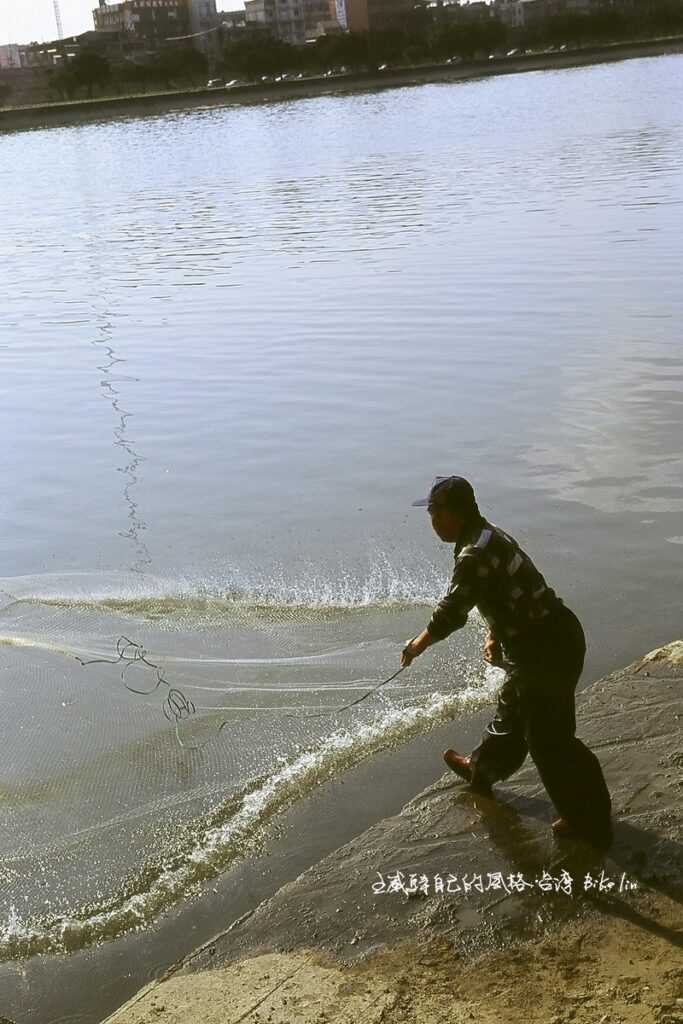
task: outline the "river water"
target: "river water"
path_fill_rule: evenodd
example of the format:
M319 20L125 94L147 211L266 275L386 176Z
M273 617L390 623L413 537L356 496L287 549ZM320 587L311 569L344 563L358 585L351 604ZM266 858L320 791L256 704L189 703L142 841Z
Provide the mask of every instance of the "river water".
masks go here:
M680 336L683 199L682 57L671 56L586 68L241 107L203 109L3 135L0 139L2 436L0 654L3 739L0 763L0 961L16 1020L98 1020L93 1001L75 1015L45 1002L50 960L101 941L100 958L133 929L152 928L247 854L263 823L356 763L489 703L500 677L480 664L481 625L477 618L353 710L338 711L396 670L402 642L422 628L447 583L452 552L432 535L424 509L410 508L437 474L458 473L473 480L483 513L515 536L585 625L589 646L584 683L680 633L680 581L683 562L683 347ZM113 664L120 636L144 647L145 658ZM44 952L40 985L26 986L22 967Z

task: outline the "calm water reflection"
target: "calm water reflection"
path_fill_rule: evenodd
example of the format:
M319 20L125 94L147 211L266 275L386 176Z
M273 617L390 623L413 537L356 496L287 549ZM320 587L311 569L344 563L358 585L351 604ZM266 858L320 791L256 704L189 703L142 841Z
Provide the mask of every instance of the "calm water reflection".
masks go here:
M421 521L404 517L409 497L437 470L457 469L472 475L491 514L526 532L531 547L542 555L544 530L566 503L577 503L588 520L646 544L664 560L680 556L665 539L680 532L681 382L680 310L681 120L677 94L679 56L597 68L250 108L215 110L20 134L2 140L6 292L3 315L5 478L3 558L6 574L75 569L128 568L204 576L208 568L289 563L313 548L315 559L364 561L363 544L414 544L417 556L440 559ZM589 564L584 526L563 530L562 545ZM585 565L563 570L580 589ZM539 492L529 509L524 494L529 485Z

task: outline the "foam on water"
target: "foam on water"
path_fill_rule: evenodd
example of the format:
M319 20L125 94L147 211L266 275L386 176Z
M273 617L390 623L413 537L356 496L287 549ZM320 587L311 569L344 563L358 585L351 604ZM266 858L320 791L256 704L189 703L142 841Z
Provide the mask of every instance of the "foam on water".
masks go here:
M149 575L117 573L96 574L82 573L41 574L0 579L1 612L15 603L35 603L67 607L96 608L150 615L196 612L214 614L283 609L316 612L398 607L431 604L442 595L446 580L443 571L428 564L411 565L391 560L379 552L365 571L340 567L323 573L318 566L308 565L293 574L280 565L258 572L233 568L212 578L193 579L185 576L170 579Z

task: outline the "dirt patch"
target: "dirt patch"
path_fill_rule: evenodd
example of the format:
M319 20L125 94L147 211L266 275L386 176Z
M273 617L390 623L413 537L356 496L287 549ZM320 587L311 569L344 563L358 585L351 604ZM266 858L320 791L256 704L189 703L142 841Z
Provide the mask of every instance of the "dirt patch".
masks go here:
M629 921L601 920L566 924L539 942L523 944L509 950L467 959L439 938L406 943L348 966L315 949L257 955L202 974L175 976L111 1018L113 1024L188 1024L195 1021L207 1024L358 1024L496 1024L522 1021L526 1024L683 1024L683 964L670 935L680 917L680 907L659 897L639 909L659 922L653 933Z

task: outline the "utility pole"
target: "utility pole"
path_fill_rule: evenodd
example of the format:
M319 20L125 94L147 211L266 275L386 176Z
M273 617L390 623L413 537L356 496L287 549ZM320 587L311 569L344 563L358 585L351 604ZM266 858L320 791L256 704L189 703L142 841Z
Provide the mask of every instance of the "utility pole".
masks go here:
M63 31L60 11L59 4L58 0L53 0L53 4L58 36L61 41L63 38Z

